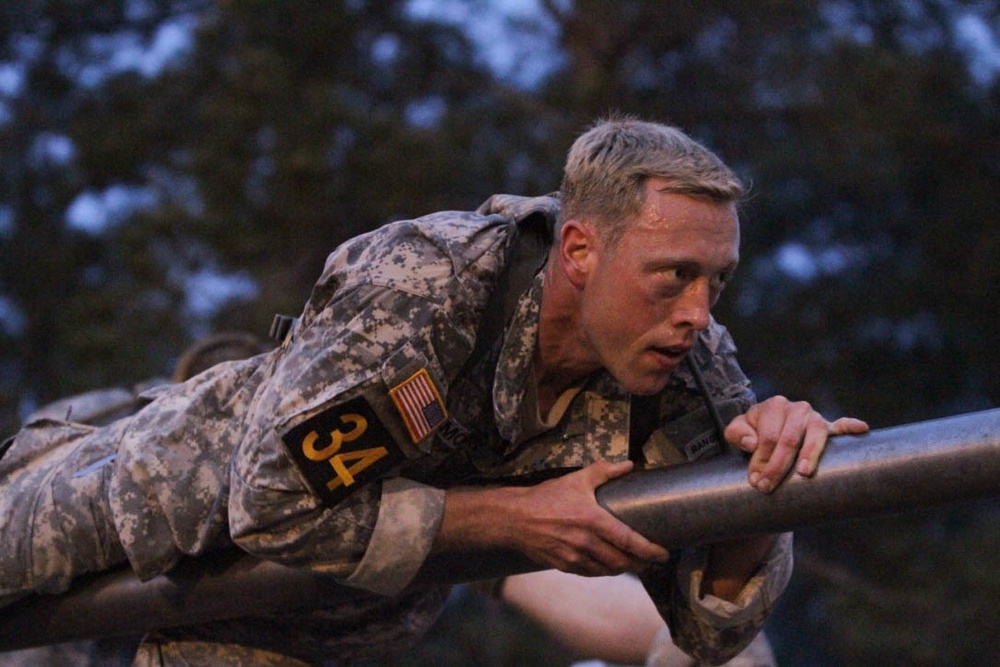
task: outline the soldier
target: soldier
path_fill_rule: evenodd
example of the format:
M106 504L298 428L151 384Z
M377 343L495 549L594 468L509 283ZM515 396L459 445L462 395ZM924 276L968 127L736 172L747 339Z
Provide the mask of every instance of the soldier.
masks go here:
M675 128L628 119L600 121L574 143L567 160L560 197L493 196L474 213L445 212L388 225L335 249L301 314L275 352L215 366L184 383L147 391L143 410L100 428L47 419L28 425L6 444L0 467L0 598L65 590L75 576L128 562L142 579L168 572L180 559L234 543L254 555L318 572L349 561L357 565L342 582L367 593L342 604L285 622L283 637L275 637L280 618L238 619L161 637L153 659L169 662L218 660L243 649L317 663L344 660L416 639L435 621L448 588L406 588L429 553L514 548L542 566L590 576L636 571L679 646L698 659L719 662L739 652L754 637L791 572L790 535L760 537L670 553L607 514L594 500L595 487L640 465L669 465L720 452L727 442L750 453L748 481L763 492L771 492L790 470L810 476L830 434L864 432L868 425L846 417L830 423L807 404L776 397L756 404L727 332L708 314L738 263L738 205L744 187L716 156Z

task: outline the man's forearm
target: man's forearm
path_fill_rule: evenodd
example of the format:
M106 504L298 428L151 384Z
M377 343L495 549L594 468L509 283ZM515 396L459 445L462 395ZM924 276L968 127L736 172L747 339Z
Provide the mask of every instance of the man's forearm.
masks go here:
M650 563L664 561L668 556L666 549L652 543L609 513L596 502L595 489L612 478L630 472L630 462L616 463L601 461L574 472L529 487L493 487L469 489L451 489L446 492L442 522L431 548L432 553L498 548L515 550L541 566L591 576L616 574L629 570L637 571Z
M511 538L512 506L519 494L523 495L524 489L515 487L452 488L446 492L442 522L431 548L431 553L454 552L479 549L511 547L513 543Z

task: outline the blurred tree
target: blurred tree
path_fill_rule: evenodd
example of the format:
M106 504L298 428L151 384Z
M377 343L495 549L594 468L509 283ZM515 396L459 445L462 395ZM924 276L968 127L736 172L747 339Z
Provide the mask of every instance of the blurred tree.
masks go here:
M134 259L101 237L122 223L143 193L129 188L141 179L143 164L131 142L142 128L129 127L117 109L107 108L94 137L76 137L76 126L89 107L115 85L137 97L147 82L130 70L121 71L116 54L130 54L155 37L158 28L173 12L190 10L197 3L63 2L4 3L0 25L0 63L4 80L0 100L0 364L0 429L12 431L20 411L37 401L115 381L149 370L157 358L157 347L180 335L172 314L181 295L168 286L128 270ZM98 150L110 159L95 170L91 150Z
M142 2L31 3L5 9L4 58L12 78L22 82L6 98L9 120L3 124L3 220L0 237L3 353L0 423L8 433L29 405L94 386L138 380L165 371L184 343L214 327L265 332L274 311L298 312L328 252L342 240L394 219L443 208L474 207L491 191L549 191L558 186L537 163L547 155L544 133L524 133L518 120L530 98L511 88L496 85L457 28L411 19L404 2ZM145 65L157 49L173 50L173 57L156 67Z

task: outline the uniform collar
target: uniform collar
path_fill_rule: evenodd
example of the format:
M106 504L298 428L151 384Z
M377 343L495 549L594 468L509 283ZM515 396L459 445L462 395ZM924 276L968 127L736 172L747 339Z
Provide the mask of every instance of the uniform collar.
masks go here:
M527 388L534 382L532 361L538 338L538 325L543 285L543 272L539 272L526 292L520 298L513 316L505 331L496 369L493 391L494 418L502 438L509 443L518 444L521 439L520 409L526 398Z

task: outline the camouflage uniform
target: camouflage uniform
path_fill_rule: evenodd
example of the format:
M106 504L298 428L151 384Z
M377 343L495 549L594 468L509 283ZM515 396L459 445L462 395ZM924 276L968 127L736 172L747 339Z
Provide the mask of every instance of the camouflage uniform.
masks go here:
M166 572L181 558L234 542L249 552L284 564L322 572L345 562L359 563L344 584L372 592L356 601L290 619L264 618L217 623L158 636L159 644L191 648L229 643L287 652L309 661L337 660L420 636L436 618L446 598L446 588L402 593L427 555L442 518L445 488L460 483L501 481L629 457L630 398L606 372L595 373L577 393L554 429L526 433L519 406L532 400L532 366L543 281L541 273L521 297L502 337L473 367L465 367L491 293L508 256L513 226L558 216L558 199L494 196L474 213L445 212L389 225L346 243L333 252L301 315L281 347L265 355L215 366L184 384L158 388L144 395L151 403L135 415L99 429L49 420L29 425L16 436L0 467L0 596L63 591L74 576L127 561L143 580ZM705 557L702 549L676 554L650 589L681 645L706 657L731 656L750 640L788 579L791 555L785 538L735 605L696 595ZM652 463L666 466L720 450L693 374L679 370L650 409L658 422L641 453ZM753 401L726 330L713 322L693 356L722 412L736 414Z

